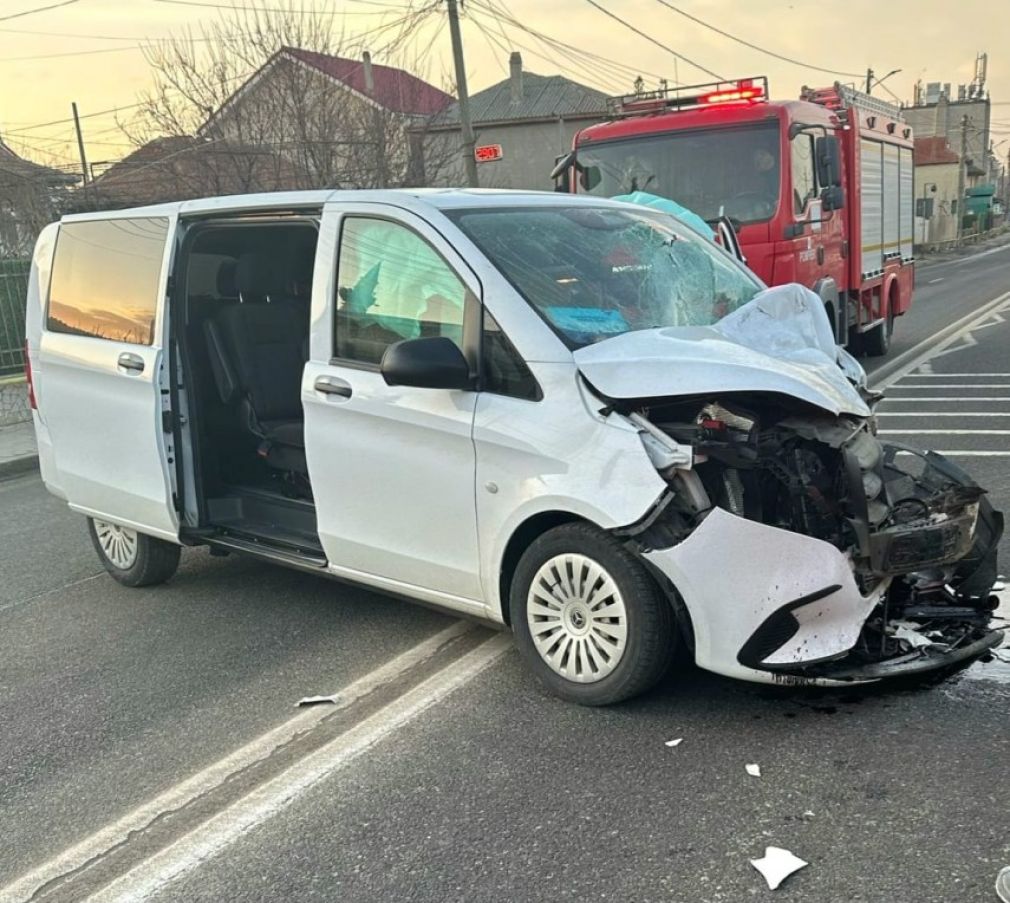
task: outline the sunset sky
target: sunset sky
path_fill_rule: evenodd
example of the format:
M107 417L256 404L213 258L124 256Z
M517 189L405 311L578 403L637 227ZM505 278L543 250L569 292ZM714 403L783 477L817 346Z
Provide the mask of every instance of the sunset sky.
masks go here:
M71 123L35 126L69 118L71 101L78 101L90 161L118 159L131 149L111 114L91 115L115 107L129 107L151 83L151 74L136 42L198 30L228 12L191 0L82 0L31 15L5 19L61 0L0 0L0 133L17 149L38 160L69 164L77 159ZM845 73L864 73L868 65L880 76L901 69L884 84L900 98L910 102L914 81L970 82L977 52L988 50L995 142L1010 138L1010 61L997 38L1010 37L1010 2L963 0L955 4L933 0L852 0L830 3L811 0L671 0L670 4L717 27L778 54ZM476 5L465 4L464 38L471 92L503 78L509 48L522 51L526 70L544 74L560 73L613 93L629 90L636 71L653 87L661 76L692 85L712 78L618 23L584 0L482 0ZM828 84L835 80L857 81L851 74L837 76L774 59L688 20L657 0L598 0L599 5L694 61L725 77L768 74L774 98L795 96L801 84ZM366 37L354 48L353 36L400 18L407 10L407 0L299 0L295 8L336 9L335 24L347 35L348 55L357 54L363 42L382 63L384 36ZM440 85L447 79L451 58L443 3L412 32L410 53L427 53L427 78ZM551 46L505 22L496 23L487 8L496 5L530 28L631 69L622 69ZM268 6L284 6L284 0L262 0ZM894 99L879 86L874 93ZM1010 140L998 152L1005 158Z

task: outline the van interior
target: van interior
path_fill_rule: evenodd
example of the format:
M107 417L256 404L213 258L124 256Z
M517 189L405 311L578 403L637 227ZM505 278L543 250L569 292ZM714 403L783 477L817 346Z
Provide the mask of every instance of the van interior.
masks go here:
M315 511L306 462L301 384L304 366L309 356L310 308L313 271L319 220L300 214L282 217L215 220L191 226L183 243L174 298L176 333L183 372L198 517L197 531L214 534L216 543L247 549L252 545L307 563L326 563L317 534Z

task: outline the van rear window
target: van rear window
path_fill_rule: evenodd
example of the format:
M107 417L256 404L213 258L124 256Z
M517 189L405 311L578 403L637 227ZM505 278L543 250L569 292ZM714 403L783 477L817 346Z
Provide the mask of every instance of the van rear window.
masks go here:
M161 270L169 224L167 218L134 218L61 224L58 237L50 287L47 326L50 331L96 337L121 342L149 345L153 342Z

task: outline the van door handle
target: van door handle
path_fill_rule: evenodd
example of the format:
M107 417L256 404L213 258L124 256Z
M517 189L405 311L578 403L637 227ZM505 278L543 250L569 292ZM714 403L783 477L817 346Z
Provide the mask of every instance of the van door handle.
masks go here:
M124 352L118 356L118 366L120 370L132 373L139 373L143 372L145 365L144 359L139 355L129 352Z
M339 396L346 398L350 398L352 394L352 389L350 385L343 380L330 376L319 376L314 383L314 389L324 395Z

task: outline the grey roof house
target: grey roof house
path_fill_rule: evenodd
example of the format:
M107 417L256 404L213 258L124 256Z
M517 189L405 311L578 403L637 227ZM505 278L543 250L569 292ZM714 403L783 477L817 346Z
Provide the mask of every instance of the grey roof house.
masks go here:
M590 124L606 119L606 94L560 75L546 76L524 71L520 52L513 52L510 57L510 73L508 78L471 96L470 107L478 151L478 176L482 187L551 190L553 186L550 176L556 157L570 149L575 133ZM431 152L443 157L448 146L458 147L460 142L459 106L455 101L428 124L425 142ZM465 181L462 158L455 167L444 167L434 181L441 185L462 185Z

